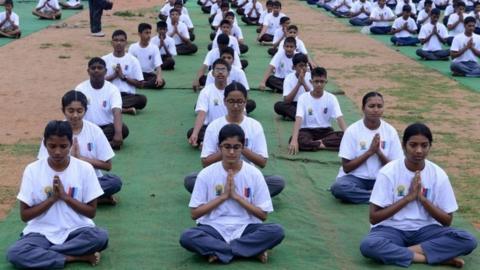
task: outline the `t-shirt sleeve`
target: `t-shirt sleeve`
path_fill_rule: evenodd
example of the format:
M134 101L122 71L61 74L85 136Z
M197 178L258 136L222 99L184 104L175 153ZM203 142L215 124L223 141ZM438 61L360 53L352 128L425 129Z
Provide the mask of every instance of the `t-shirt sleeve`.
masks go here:
M306 108L306 102L304 96L304 94L302 94L299 98L297 102L297 106L296 115L298 117L302 117L300 118L305 119L306 111L305 106Z
M421 26L420 31L418 37L420 39L424 39L428 36L427 31L425 26Z
M111 110L117 108L121 109L122 107L122 100L121 96L120 91L115 85L111 84L111 85L115 90L116 91L112 91L111 98Z
M453 190L447 175L443 172L438 176L441 184L439 185L435 191L436 196L435 197L433 203L438 207L447 213L452 213L456 211L458 207Z
M287 75L283 83L283 96L287 96L291 93L297 82L297 80L295 80L296 76L289 76Z
M208 99L208 95L206 89L208 88L203 88L205 89L201 90L196 103L195 112L199 113L197 112L201 111L208 112L208 104L209 100Z
M144 79L140 63L135 57L132 57L133 72L134 79L138 80L139 81L143 81Z
M403 151L400 140L398 134L394 128L392 126L391 136L392 146L391 153L391 157L388 158L391 160L395 160L404 157Z
M169 41L170 41L170 45L168 46L168 50L172 56L176 56L177 54L176 46L175 45L174 40L170 38Z
M276 53L273 57L269 64L269 65L274 67L276 68L280 65L281 57L281 53L282 53L284 52L280 51Z
M371 203L383 208L393 204L393 200L391 195L393 191L393 188L391 183L387 176L381 170L378 174L370 197L370 201Z
M343 137L342 138L339 150L339 152L338 156L345 159L350 160L354 160L352 159L356 158L355 153L355 148L356 146L352 128L354 126L350 126L345 132Z
M96 157L97 159L105 162L111 159L115 156L115 154L103 131L95 126L95 139L96 153Z
M211 124L207 126L204 137L203 144L200 157L205 158L219 151L217 146L218 142L218 134L215 134L217 130L215 129L214 125Z
M402 23L401 22L401 18L397 18L393 23L392 28L395 29L399 29L403 27Z
M461 35L458 35L453 38L452 44L450 50L452 51L456 51L456 52L460 51L462 46L461 45Z
M338 100L333 94L332 97L332 104L333 110L332 117L335 119L341 116L343 116Z
M198 175L196 180L195 183L190 200L189 205L190 208L195 208L207 203L208 201L208 193L207 184L206 180L208 180L208 177L214 177L213 175L211 176L206 175L205 171L203 169Z
M83 188L82 198L82 202L84 203L88 203L104 194L104 193L101 187L98 179L94 170L93 166L89 164L85 164L85 166L79 166L80 169L85 170L82 172L77 172L80 173L83 177L83 183L82 190Z
M255 189L253 192L253 204L261 209L265 212L269 213L273 212L273 207L268 187L265 180L263 175L257 170L256 170L254 175L253 176L255 179Z
M256 132L254 138L252 138L253 142L253 144L250 148L253 152L260 155L265 158L268 158L268 153L267 144L263 128L260 123L256 123L254 127Z
M153 61L155 68L160 68L160 67L163 63L161 57L160 50L159 48L155 46L154 50L154 54Z
M240 83L247 89L245 90L249 90L250 89L249 84L247 78L245 74L246 73L242 71L244 70L240 70L238 73L239 78L238 78Z
M37 157L37 159L41 159L46 158L49 156L46 148L42 139Z
M31 172L32 166L28 165L24 171L20 188L17 198L20 201L26 204L31 207L32 205L33 207L33 189L32 184L34 174ZM42 177L38 175L37 175L37 177Z

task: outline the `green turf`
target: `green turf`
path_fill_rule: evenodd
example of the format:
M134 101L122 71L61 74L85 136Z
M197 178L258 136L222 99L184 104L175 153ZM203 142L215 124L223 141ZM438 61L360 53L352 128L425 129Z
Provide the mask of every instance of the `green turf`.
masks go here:
M392 49L403 54L408 57L417 61L423 65L430 68L435 70L443 74L453 80L457 81L463 85L476 92L480 92L480 78L460 77L451 75L450 66L450 61L429 61L421 60L416 54L417 49L421 48L421 44L415 47L411 46L395 46L390 42L391 35L368 35L372 38L381 42ZM348 19L335 17L332 13L326 11L322 8L317 7L312 5L307 5L305 1L304 4L316 10L328 15L349 26L353 29L357 29L359 33L362 28L358 27L351 26L348 21ZM447 49L449 48L445 47Z
M160 91L140 91L149 97L148 107L136 117L125 117L131 133L122 150L118 152L114 162L114 172L122 176L125 185L119 195L120 203L115 207L100 207L95 220L97 225L108 229L110 234L110 246L103 254L103 260L97 269L202 269L219 267L207 265L206 260L183 249L178 243L179 236L184 229L194 226L188 208L189 194L183 189L183 175L201 169L198 151L191 148L186 141L186 130L192 126L194 121L193 105L198 95L189 90L168 89ZM251 269L259 267L265 269L397 269L379 265L363 258L358 249L359 243L368 230L367 205L344 205L333 199L328 190L340 166L336 153L330 152L302 153L294 157L287 155L287 142L293 123L280 120L273 112L273 104L282 97L268 92L251 91L251 96L257 103L257 109L250 115L262 123L267 137L270 159L263 172L283 175L287 180L287 188L273 200L275 212L270 215L268 221L283 224L287 237L271 254L269 263L265 266L254 260L235 260L228 269ZM169 87L184 88L189 87L195 71L198 67L206 49L206 15L200 15L194 3L189 2L190 12L197 27L198 44L202 46L202 51L195 56L177 57L177 69L173 72L164 72ZM18 234L24 226L18 217L18 211L17 208L0 224L0 254L4 254L6 247L17 239ZM252 85L258 84L267 62L265 49L252 44L248 56L250 63L248 70ZM351 123L360 117L355 105L344 96L338 96L347 122ZM465 258L471 270L480 262L478 252ZM244 28L248 39L256 37L253 28ZM464 220L457 218L456 225L473 230ZM74 264L68 269L91 269L88 265ZM0 260L0 269L12 269L6 261ZM416 266L415 269L431 269L425 266Z
M32 15L32 11L37 5L38 1L30 0L14 0L14 6L13 11L19 16L20 24L20 28L22 32L22 38L33 33L41 30L53 24L56 24L69 17L78 13L78 10L62 10L62 20L39 20L37 16ZM16 40L17 39L0 38L0 46L5 45ZM84 9L88 9L88 1L83 1ZM4 10L3 6L1 6L0 11L3 12Z

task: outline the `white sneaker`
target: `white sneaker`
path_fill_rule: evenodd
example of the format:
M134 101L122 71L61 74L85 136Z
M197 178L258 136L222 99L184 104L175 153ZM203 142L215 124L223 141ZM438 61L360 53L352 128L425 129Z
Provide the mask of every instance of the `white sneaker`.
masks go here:
M105 35L106 34L102 32L99 32L95 33L91 33L91 36L96 37L104 37Z

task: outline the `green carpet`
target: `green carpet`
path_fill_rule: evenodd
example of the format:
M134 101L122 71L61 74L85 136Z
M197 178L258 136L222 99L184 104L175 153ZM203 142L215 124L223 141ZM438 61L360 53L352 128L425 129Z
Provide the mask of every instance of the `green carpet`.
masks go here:
M37 16L32 15L32 11L37 5L38 1L30 0L14 0L14 6L13 11L19 16L20 24L20 28L22 32L22 38L33 33L41 30L51 25L60 23L61 21L78 13L80 10L62 10L62 20L39 20ZM16 40L17 39L0 38L0 46L5 45ZM83 1L84 9L88 9L88 1ZM4 7L0 5L0 12L4 12Z
M186 142L186 132L194 123L193 105L198 95L182 88L189 88L195 72L203 59L207 43L205 39L209 31L206 26L206 15L201 15L194 2L188 2L189 11L195 24L201 50L194 56L177 57L177 66L175 72L165 72L168 89L160 91L140 91L149 97L147 108L135 117L125 117L131 133L124 146L115 159L113 172L123 177L124 185L118 196L120 201L116 207L100 207L95 220L97 225L108 229L110 234L110 246L102 254L102 262L95 269L198 269L215 268L219 265L210 265L202 258L181 248L178 239L183 230L196 224L191 220L188 207L189 195L183 188L183 175L201 169L198 151L191 148ZM282 121L273 113L273 104L281 99L280 95L267 92L252 91L251 96L257 103L257 109L250 115L262 123L267 137L270 158L264 172L282 175L287 179L287 188L273 200L275 212L270 215L268 221L283 224L287 237L271 254L269 264L263 265L254 260L234 260L228 269L397 269L379 265L363 258L359 251L359 243L368 230L368 207L364 205L344 205L333 199L328 190L338 171L340 165L336 152L302 153L294 157L287 154L287 142L291 132L293 122ZM17 207L0 226L0 254L5 254L6 247L14 242L24 225L19 219ZM251 85L257 86L267 63L266 49L249 42L251 46L248 55L250 65L247 70ZM344 96L338 96L347 122L351 123L360 117L355 105ZM480 261L478 253L466 257L467 269L473 269ZM255 39L254 28L245 26L244 31L249 41ZM464 220L457 218L455 225L473 230ZM68 269L92 269L84 264L71 264ZM5 260L0 260L0 269L12 269ZM431 269L426 266L415 266L415 269ZM336 89L330 85L327 89Z

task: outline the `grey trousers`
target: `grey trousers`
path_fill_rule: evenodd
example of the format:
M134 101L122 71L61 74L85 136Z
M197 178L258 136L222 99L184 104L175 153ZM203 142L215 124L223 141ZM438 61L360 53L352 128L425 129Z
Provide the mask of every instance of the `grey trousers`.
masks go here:
M247 258L256 256L269 249L271 249L280 243L284 237L284 231L281 225L275 224L249 224L246 228L241 237L228 243L222 237L213 227L199 224L197 227L191 228L184 231L180 238L180 242L181 246L190 251L205 256L215 255L221 262L226 263L230 262L235 256Z
M285 185L285 181L283 177L282 176L274 175L270 175L268 176L264 175L265 180L269 190L270 196L273 197L279 194L284 189ZM184 177L184 185L188 192L192 194L194 187L198 173L199 172L193 172Z
M331 192L334 197L344 202L357 204L364 203L368 203L370 198L371 192L375 183L375 180L365 179L359 178L353 175L348 174L338 178L331 187Z
M417 49L416 52L417 55L423 59L428 60L448 60L450 55L450 51L448 49L446 50L430 51L426 51L421 49Z
M98 178L101 187L104 192L104 194L100 197L109 197L116 193L117 193L121 190L122 184L121 178L119 176L112 174L104 174L103 176Z
M97 227L83 227L72 232L64 243L60 245L55 245L48 241L46 237L38 233L31 233L27 235L23 235L17 242L10 246L7 252L7 260L17 268L57 269L64 268L66 260L65 255L75 256L79 256L91 254L106 249L108 242L108 231Z
M452 62L450 67L451 71L455 73L455 74L462 75L468 77L480 77L480 64L474 61L466 61L464 62Z

